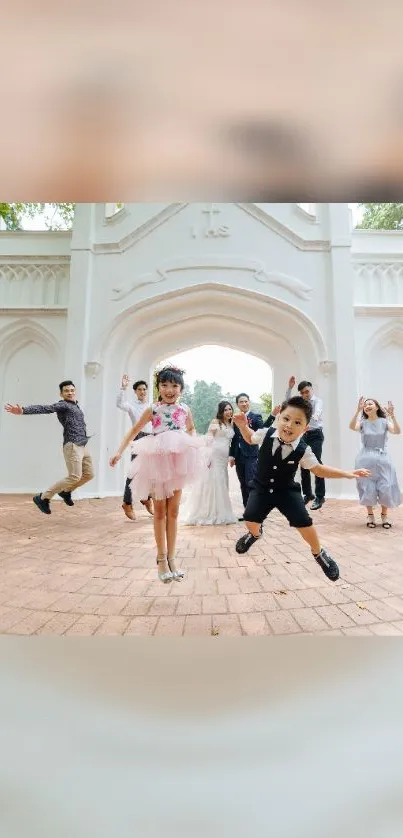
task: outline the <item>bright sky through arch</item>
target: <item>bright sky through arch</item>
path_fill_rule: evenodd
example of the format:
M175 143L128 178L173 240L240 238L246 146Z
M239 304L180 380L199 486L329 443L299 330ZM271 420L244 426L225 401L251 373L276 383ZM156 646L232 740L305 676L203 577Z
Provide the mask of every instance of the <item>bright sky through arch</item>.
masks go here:
M226 347L214 345L204 345L160 360L174 363L186 370L185 381L192 388L195 380L204 380L210 383L214 381L221 385L223 393L229 392L235 394L243 390L249 393L251 399L258 400L263 392L271 392L272 382L272 374L270 366L261 359L243 352Z

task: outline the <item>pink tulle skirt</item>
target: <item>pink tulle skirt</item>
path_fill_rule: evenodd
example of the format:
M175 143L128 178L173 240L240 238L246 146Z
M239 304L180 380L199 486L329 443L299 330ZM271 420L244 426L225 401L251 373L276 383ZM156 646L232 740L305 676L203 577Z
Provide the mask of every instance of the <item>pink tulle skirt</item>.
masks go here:
M146 436L132 443L131 450L136 457L129 466L128 475L131 480L131 488L133 499L142 500L150 496L157 500L169 498L177 491L193 483L200 476L200 472L206 467L205 444L204 437L192 436L184 432L167 430L159 434Z

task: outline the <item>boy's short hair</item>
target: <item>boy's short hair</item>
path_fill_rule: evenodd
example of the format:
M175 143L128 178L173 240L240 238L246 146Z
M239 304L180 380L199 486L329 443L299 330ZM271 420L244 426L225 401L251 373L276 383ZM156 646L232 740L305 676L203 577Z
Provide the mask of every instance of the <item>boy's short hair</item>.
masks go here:
M299 396L295 396L288 399L283 402L281 406L280 413L282 413L289 407L293 407L299 409L305 414L307 425L312 417L313 409L310 403L306 401L306 400Z
M148 389L148 385L146 381L142 380L137 380L139 381L134 382L133 387L134 392L139 386L145 386L147 390Z
M250 398L248 394L243 392L241 393L239 393L236 397L236 404L238 404L238 402L241 397L246 397L249 401L250 399Z
M63 389L66 386L71 386L75 387L73 381L69 380L63 380L59 385L59 389L61 393Z
M312 383L306 380L304 380L299 383L297 388L298 390L299 393L307 387L311 387L312 389Z

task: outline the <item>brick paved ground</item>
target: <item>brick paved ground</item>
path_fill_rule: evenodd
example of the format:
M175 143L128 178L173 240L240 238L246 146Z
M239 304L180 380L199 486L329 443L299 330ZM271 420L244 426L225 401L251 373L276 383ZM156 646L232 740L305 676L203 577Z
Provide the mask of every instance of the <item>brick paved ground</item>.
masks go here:
M276 512L266 525L264 538L245 556L236 556L234 542L244 530L242 523L230 527L180 528L178 558L187 571L185 581L165 586L156 579L155 553L151 518L141 509L136 524L124 518L118 498L78 501L72 510L60 502L54 503L52 516L43 516L27 496L0 496L0 633L24 635L212 635L217 636L307 634L330 635L403 635L403 507L393 513L394 528L390 531L366 529L363 512L356 503L327 502L322 512L315 513L325 544L340 564L342 578L335 584L327 581L300 538Z

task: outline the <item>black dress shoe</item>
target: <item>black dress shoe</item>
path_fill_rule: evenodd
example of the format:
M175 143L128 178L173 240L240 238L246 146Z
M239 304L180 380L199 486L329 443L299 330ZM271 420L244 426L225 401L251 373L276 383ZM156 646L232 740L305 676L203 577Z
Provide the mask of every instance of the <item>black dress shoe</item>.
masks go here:
M245 534L237 541L235 549L238 554L242 554L246 553L255 542L260 539L263 531L262 525L260 528L260 532L259 536L255 537L249 532Z
M74 506L74 503L71 497L71 492L67 492L63 491L59 493L58 493L62 500L69 506Z
M309 502L314 500L315 499L313 495L308 496L304 495L304 502L306 506Z
M42 499L41 495L37 495L33 497L33 501L41 511L45 514L51 514L50 504L49 499Z
M244 517L245 516L242 516L238 518L238 522L239 520L240 522L245 520Z
M313 503L310 509L315 511L321 508L325 502L325 498L320 498L322 499L316 498L315 498Z
M322 548L320 554L314 558L319 565L329 580L333 581L337 581L339 578L339 569L337 564L330 556L324 548Z

